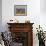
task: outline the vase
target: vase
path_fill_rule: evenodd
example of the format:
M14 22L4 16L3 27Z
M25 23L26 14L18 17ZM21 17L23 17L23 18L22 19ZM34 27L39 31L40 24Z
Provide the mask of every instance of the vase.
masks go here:
M45 46L45 41L41 40L39 40L39 46Z

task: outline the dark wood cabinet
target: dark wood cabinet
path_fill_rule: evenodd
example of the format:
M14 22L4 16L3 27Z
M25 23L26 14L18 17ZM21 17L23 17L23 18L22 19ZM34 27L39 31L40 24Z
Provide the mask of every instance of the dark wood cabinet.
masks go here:
M33 29L32 25L34 24L32 23L6 23L10 26L9 27L8 26L9 30L12 34L12 39L15 39L13 41L20 43L24 43L23 44L22 46L33 46L33 30L31 29Z

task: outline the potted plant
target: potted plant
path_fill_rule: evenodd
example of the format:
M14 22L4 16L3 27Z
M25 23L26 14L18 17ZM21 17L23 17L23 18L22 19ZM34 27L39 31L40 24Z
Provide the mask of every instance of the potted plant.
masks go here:
M36 36L38 36L39 44L39 46L45 46L45 37L42 27L41 28L39 24L39 28L35 28L37 29L37 33Z

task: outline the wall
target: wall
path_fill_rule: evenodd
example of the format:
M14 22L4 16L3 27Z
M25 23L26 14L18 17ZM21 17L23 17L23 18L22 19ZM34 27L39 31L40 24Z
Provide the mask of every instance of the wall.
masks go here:
M41 12L45 13L46 11L46 0L40 0L40 6Z
M3 31L1 30L2 28L2 0L0 0L0 31Z
M40 0L40 23L43 28L44 31L46 31L46 20L45 22L46 18L46 0Z
M30 0L26 1L28 0L18 0L20 1L16 0L3 0L2 3L2 18L3 26L5 26L7 22L11 19L15 19L19 20L19 22L23 22L27 19L28 19L32 22L37 23L38 22L39 24L39 20L40 8L40 0L37 0L33 1L35 0L28 1ZM18 4L23 5L25 5L26 3L27 7L27 16L14 16L14 5L16 5L16 4L20 5ZM18 18L19 18L20 19L18 19ZM23 18L23 19L22 20L22 18ZM37 20L38 20L38 21L37 22ZM5 29L6 29L6 28L5 27Z
M41 25L42 26L44 30L46 30L45 26L46 28L46 21L45 23L46 18L46 14L44 14L45 10L44 12L45 8L44 10L45 6L44 8L44 1L46 0L42 1L44 0L2 0L2 21L3 29L1 30L6 31L8 30L7 22L12 19L16 19L20 21L18 22L25 22L25 20L30 20L31 23L34 23L33 28L33 44L34 46L38 46L38 40L36 36L36 26L37 28L40 23ZM14 16L14 5L27 5L27 16Z

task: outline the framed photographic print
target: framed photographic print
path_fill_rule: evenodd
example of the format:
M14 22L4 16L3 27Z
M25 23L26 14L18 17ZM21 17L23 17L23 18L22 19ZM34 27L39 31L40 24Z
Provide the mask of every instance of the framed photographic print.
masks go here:
M14 16L26 16L27 14L27 5L14 5Z

